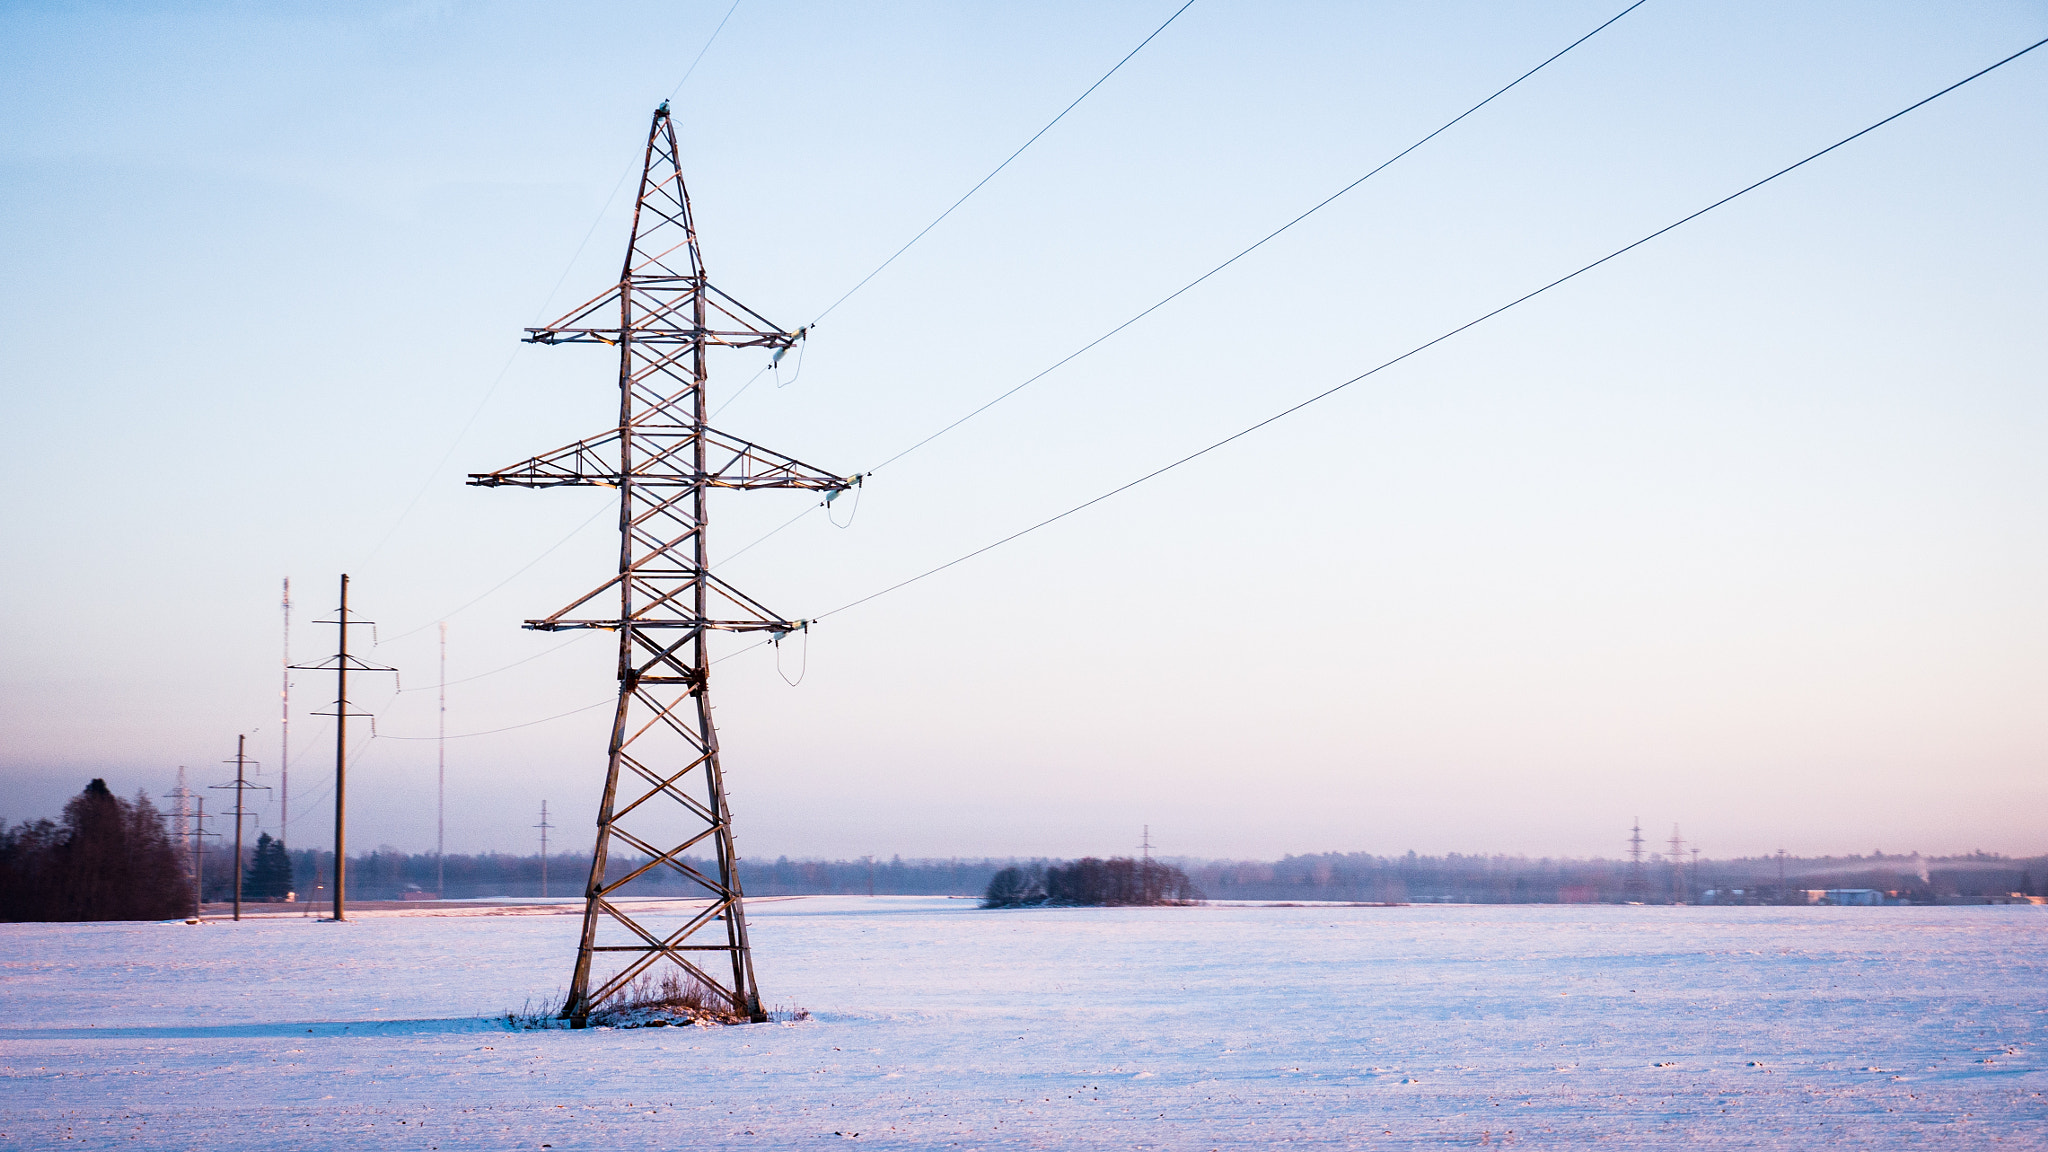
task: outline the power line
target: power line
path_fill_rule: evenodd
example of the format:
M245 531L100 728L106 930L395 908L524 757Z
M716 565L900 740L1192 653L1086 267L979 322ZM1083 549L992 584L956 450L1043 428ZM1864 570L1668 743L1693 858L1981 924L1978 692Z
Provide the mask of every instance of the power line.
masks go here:
M1039 130L938 216L818 315L807 327L813 327L865 286L942 222L1118 71L1189 8L1196 0L1188 0L1179 9Z
M740 4L741 0L734 0L724 16L708 38L681 78L668 95L671 102L691 76Z
M1057 514L954 559L812 618L819 621L920 581L1093 506L1232 443L1570 281L1794 171L2045 45L2046 37L1818 151L1637 240L1401 354L1207 446Z
M400 736L378 733L370 739L413 741L468 738L496 734L546 723L591 710L604 705L617 703L617 696L612 696L598 702L548 717L496 729L467 733L430 736ZM710 661L715 664L753 650L773 644L773 640L764 640L726 654Z
M377 640L375 646L393 643L419 633L462 612L498 591L574 538L607 511L612 510L601 505L592 515L534 558L489 589L450 611L441 614L435 620L394 636L392 641Z
M880 470L925 446L1095 348L1211 278L1321 210L1500 97L1641 6L1649 0L1637 1L1496 91L1292 219L1208 271L1058 361L871 468L870 472Z
M462 684L489 677L510 669L559 652L589 637L590 632L580 632L573 639L524 658L499 667L436 686L425 686L409 689L401 689L398 694L426 691L431 687L443 688Z
M872 280L942 222L1111 77L1191 6L1195 0L1187 0L1172 15L1033 135L952 204L816 317L806 328L813 327ZM516 349L500 369L440 460L398 518L370 554L373 558L388 542L423 497L492 397L518 353ZM536 323L571 271L631 172L630 167L615 184L603 206L535 316ZM394 641L413 635L471 606L501 588L540 560L534 560L488 591L451 612L440 615L433 621L394 637ZM671 100L695 70L739 5L740 0L735 1L706 42L670 95ZM721 404L713 416L727 408L769 369L765 366ZM764 536L739 551L744 552L768 537ZM783 529L777 528L769 537ZM542 557L553 551L552 546Z
M569 533L524 565L484 592L440 616L437 620L396 635L392 641L377 641L379 646L408 638L466 610L500 590L579 534L604 513L613 510L607 506L601 507ZM721 566L768 540L825 505L821 503L807 507L792 518L718 561ZM526 658L487 672L448 682L452 685L482 678L565 648L568 643L534 656ZM402 691L422 691L423 689L403 689Z

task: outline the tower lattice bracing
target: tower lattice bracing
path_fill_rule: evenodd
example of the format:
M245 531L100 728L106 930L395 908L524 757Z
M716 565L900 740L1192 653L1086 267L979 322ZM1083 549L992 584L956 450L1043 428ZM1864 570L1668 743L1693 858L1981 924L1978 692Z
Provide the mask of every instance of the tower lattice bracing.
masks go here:
M617 574L552 615L525 623L536 630L599 628L617 632L619 686L579 947L563 1015L577 1022L666 959L709 986L754 1020L765 1019L752 967L719 749L708 692L711 632L764 632L778 637L804 624L782 618L711 572L707 550L708 495L712 489L803 489L833 494L855 484L706 425L708 355L713 348L787 349L803 335L785 331L710 284L704 270L667 103L653 115L627 253L618 283L548 326L526 330L528 343L599 343L618 349L618 426L499 471L470 476L478 486L604 486L618 489L620 546ZM657 874L678 874L708 899L682 913L648 911L627 901L635 882Z

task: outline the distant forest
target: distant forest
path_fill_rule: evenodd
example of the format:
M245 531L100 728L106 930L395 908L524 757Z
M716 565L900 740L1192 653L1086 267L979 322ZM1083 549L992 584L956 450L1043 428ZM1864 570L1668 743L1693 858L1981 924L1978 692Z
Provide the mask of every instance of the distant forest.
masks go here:
M1272 862L1168 859L1209 900L1501 903L1697 902L1711 888L1720 902L1778 903L1781 860L1775 857L1687 861L1679 868L1654 855L1642 865L1643 889L1632 893L1626 860L1572 860L1505 856L1328 854L1287 856ZM1921 858L1887 855L1783 859L1784 889L1871 888L1938 899L2048 894L2048 856L2024 858L1980 853L1961 856ZM1056 859L999 858L804 860L742 860L738 873L747 895L869 894L983 897L996 874L1005 868L1042 869L1067 863ZM444 899L540 895L541 857L492 853L446 857ZM408 891L436 892L435 856L381 850L350 858L350 892L358 899L399 899ZM581 892L589 858L560 854L548 860L548 896L565 897ZM670 869L657 869L625 890L629 895L691 895L693 885ZM332 876L331 852L292 851L295 883L303 899L316 877ZM224 850L219 865L208 865L208 900L221 899L231 881ZM645 861L614 856L607 873L621 877ZM690 859L692 867L710 869L709 860Z

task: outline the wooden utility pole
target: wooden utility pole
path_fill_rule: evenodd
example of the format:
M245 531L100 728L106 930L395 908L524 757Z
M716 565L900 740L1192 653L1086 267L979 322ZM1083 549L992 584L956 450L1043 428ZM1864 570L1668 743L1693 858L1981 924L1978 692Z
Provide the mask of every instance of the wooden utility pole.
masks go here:
M233 889L233 919L238 922L241 914L243 875L244 871L242 829L244 817L255 814L246 809L245 796L248 790L269 790L267 786L255 785L246 780L246 768L255 762L246 759L246 735L238 735L237 754L231 762L236 765L237 772L235 780L231 783L209 786L215 789L233 789L235 796L235 805L230 814L235 817L233 866L234 870Z
M338 694L336 712L335 780L334 793L334 838L335 873L333 893L332 919L338 922L345 921L346 753L346 722L348 715L347 675L348 667L348 574L342 574L340 578L338 621L339 648L336 663Z
M219 835L203 830L207 816L204 807L204 795L196 797L197 811L192 826L194 891L195 901L193 919L198 920L203 919L203 837Z
M346 869L346 817L347 719L351 716L369 717L369 713L351 712L348 703L347 675L349 671L396 672L390 667L370 664L350 655L348 649L350 625L375 624L371 621L350 619L348 601L350 577L343 573L340 577L339 605L336 619L317 622L337 625L339 641L337 655L312 665L295 665L291 667L310 670L334 670L337 675L337 699L332 712L313 713L336 717L334 809L334 843L335 871L331 921L346 921L345 873Z

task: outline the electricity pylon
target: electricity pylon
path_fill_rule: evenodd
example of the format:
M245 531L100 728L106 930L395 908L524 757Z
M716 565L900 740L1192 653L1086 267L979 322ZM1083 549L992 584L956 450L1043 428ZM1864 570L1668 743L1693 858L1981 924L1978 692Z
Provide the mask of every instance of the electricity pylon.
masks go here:
M627 252L618 282L549 326L527 329L526 342L548 344L600 343L618 348L619 423L608 431L494 472L470 475L470 485L540 487L579 485L614 487L619 493L620 548L617 574L552 615L524 623L534 630L605 629L618 633L618 688L580 942L562 1015L580 1027L595 1008L666 958L756 1021L766 1020L752 968L725 787L708 693L710 632L767 632L774 640L807 624L782 618L712 573L705 539L711 489L804 489L833 495L857 484L706 425L708 354L712 348L788 350L804 331L786 332L709 283L704 270L667 102L653 112ZM620 903L621 890L661 868L680 874L709 898L673 928ZM621 876L607 875L614 848L638 854ZM700 869L690 852L709 852L711 866ZM599 955L622 962L593 973Z
M1632 826L1630 841L1630 862L1624 885L1624 900L1633 903L1646 903L1648 898L1648 882L1643 869L1642 856L1643 839L1641 835L1640 819L1638 816Z

